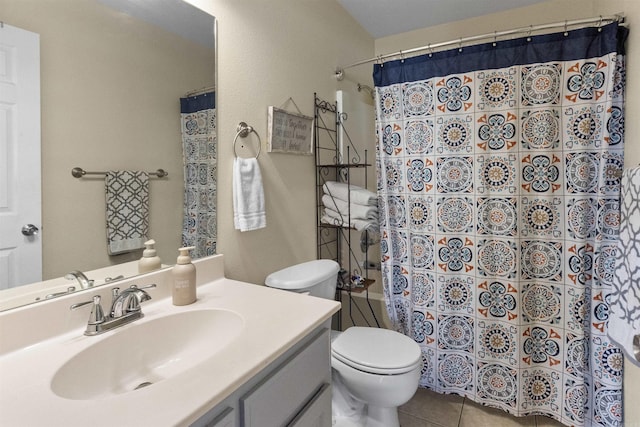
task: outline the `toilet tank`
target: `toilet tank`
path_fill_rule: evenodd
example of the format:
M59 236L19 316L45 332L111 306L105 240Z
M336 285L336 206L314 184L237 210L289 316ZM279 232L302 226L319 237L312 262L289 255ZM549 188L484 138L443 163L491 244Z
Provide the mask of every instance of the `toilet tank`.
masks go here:
M301 293L308 293L313 296L334 300L339 268L339 264L333 260L321 259L294 265L272 273L265 280L265 284L270 287Z

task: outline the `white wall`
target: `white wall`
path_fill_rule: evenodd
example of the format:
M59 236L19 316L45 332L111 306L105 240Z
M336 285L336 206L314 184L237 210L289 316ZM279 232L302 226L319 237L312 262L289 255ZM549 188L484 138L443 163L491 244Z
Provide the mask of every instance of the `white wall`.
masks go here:
M627 75L625 123L626 131L625 162L628 167L640 164L640 146L637 142L640 137L640 123L633 119L640 115L640 99L633 96L640 87L640 32L640 1L634 0L551 0L535 5L457 22L418 30L375 40L376 55L394 52L411 48L470 36L532 25L614 14L623 12L630 27L630 33L627 45ZM624 380L624 406L626 426L640 426L640 406L637 402L640 395L640 368L626 362Z

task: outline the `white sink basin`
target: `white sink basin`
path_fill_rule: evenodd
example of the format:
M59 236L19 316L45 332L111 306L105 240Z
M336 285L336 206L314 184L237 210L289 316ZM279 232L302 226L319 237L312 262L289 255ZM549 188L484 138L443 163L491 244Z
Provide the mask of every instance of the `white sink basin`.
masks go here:
M142 320L111 332L106 336L74 356L58 369L51 382L51 389L57 395L64 398L76 400L93 400L131 392L157 383L180 374L212 357L239 336L244 326L244 320L240 315L232 311L217 309L205 309L171 314L148 321Z

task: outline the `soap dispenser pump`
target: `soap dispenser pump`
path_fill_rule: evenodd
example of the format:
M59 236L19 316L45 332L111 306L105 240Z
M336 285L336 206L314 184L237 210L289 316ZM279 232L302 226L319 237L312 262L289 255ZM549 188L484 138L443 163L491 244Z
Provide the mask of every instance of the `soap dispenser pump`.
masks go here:
M172 291L173 304L177 306L186 305L190 304L196 301L196 269L192 262L188 252L195 248L192 246L179 248L179 254L176 265L173 268L172 273L174 281Z
M154 244L156 243L152 238L144 243L145 247L142 257L138 263L138 273L144 273L159 269L161 268L161 260L156 251Z

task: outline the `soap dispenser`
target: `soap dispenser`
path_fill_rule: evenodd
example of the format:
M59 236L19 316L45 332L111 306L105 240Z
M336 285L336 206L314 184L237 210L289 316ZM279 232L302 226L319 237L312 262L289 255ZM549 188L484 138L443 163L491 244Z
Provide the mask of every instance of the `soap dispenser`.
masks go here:
M173 304L177 306L186 305L190 304L196 301L196 269L192 262L188 252L195 248L192 246L179 248L179 254L176 265L172 269L173 282L172 294Z
M145 247L142 257L138 263L138 273L144 273L159 269L161 268L161 260L159 256L157 256L156 250L154 246L155 242L152 238L144 243Z

